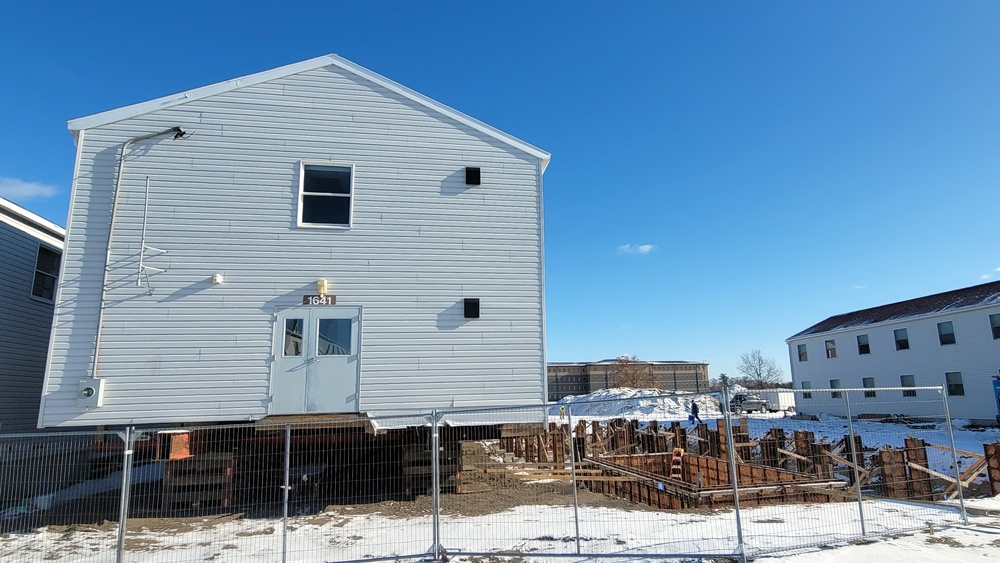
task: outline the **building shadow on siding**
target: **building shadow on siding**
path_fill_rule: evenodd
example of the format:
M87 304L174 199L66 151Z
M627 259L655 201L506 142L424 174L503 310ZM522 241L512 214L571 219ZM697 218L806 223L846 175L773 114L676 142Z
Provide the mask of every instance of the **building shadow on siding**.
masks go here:
M464 318L464 301L460 300L437 314L437 318L436 325L439 330L455 330L461 327L471 320Z
M441 183L440 192L441 196L455 196L460 195L473 188L478 188L482 186L473 186L465 184L465 168L462 167L446 177Z

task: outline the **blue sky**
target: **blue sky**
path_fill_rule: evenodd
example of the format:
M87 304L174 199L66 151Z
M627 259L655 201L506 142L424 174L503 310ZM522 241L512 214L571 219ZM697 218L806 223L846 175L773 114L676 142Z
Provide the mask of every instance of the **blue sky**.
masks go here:
M711 376L735 373L739 355L757 347L789 372L785 338L831 315L1000 279L1000 246L996 241L1000 192L1000 3L990 2L630 2L414 2L173 2L165 4L50 2L5 3L0 12L0 194L59 224L65 224L74 151L66 120L334 52L553 153L545 179L547 339L549 361L591 361L630 352L643 359L709 361Z

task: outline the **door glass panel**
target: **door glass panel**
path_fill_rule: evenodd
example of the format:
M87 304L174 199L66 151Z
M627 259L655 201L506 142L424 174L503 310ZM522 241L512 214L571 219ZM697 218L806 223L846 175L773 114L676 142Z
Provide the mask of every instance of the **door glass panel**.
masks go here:
M318 326L317 355L351 355L351 331L352 319L319 319Z
M284 356L302 356L302 337L303 319L285 319L285 323L283 353Z

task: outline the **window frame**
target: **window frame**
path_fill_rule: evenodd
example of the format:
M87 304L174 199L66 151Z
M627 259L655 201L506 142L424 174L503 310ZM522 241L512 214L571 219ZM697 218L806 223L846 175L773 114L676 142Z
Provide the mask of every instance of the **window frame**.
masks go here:
M802 396L803 399L812 399L812 392L807 390L811 389L811 380L800 381L800 389L803 389Z
M875 377L862 377L862 387L866 389L873 389L875 386ZM865 389L864 394L864 398L876 398L876 391L874 390L869 391Z
M827 359L835 359L837 356L835 339L825 340L825 345L826 355Z
M841 389L841 380L838 378L834 379L829 379L830 389ZM839 391L831 391L831 399L839 399L843 398L843 392Z
M355 192L356 166L352 163L337 161L322 161L300 160L298 173L297 228L313 229L350 230L353 226L353 216ZM348 168L350 172L350 181L349 192L346 196L348 200L348 224L318 223L308 223L303 221L303 216L305 197L346 197L342 194L327 194L311 192L304 192L306 171L307 167L342 168Z
M954 396L965 396L964 383L962 378L962 374L959 370L958 372L945 372L945 377L946 389L949 397ZM957 376L958 382L953 384L948 377L953 375Z
M999 313L989 315L989 320L991 328L992 334L994 340L1000 340L1000 313Z
M807 346L805 343L797 344L797 348L798 360L800 362L808 362L808 355Z
M59 276L62 266L63 251L46 244L38 243L35 255L35 262L32 272L32 280L29 295L31 299L54 305L59 285ZM53 279L52 294L52 298L47 298L41 295L36 295L35 292L37 279L39 274L47 277ZM56 254L56 269L55 273L47 272L39 269L39 260L43 250L47 250Z
M944 346L947 345L953 345L957 343L953 323L952 321L945 321L937 323L937 328L940 345ZM947 324L950 328L950 332L942 332L942 327ZM950 341L946 342L946 337L950 337Z
M910 347L907 328L902 328L893 330L896 349L897 351L906 350L910 349ZM904 336L901 340L898 334L901 330Z
M912 374L901 374L900 377L900 387L916 387L915 382L915 376ZM903 389L902 392L902 396L908 398L913 398L917 396L916 390L907 390ZM908 385L904 380L904 378L911 378Z
M870 344L870 340L867 334L861 334L856 336L856 338L858 349L858 355L869 355L871 352ZM860 340L864 337L864 343Z

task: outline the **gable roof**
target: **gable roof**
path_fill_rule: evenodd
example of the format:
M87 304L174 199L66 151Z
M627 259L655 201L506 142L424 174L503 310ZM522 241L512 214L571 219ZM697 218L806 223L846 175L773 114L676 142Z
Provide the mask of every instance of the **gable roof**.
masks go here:
M62 249L66 231L61 227L10 201L0 197L0 222L7 224L34 238L42 241L58 249Z
M1000 281L997 281L881 306L838 315L830 317L786 339L791 340L799 337L875 324L890 321L895 321L937 313L947 312L988 305L1000 304Z
M315 69L332 65L379 85L427 108L441 114L542 160L542 172L547 167L551 155L547 152L406 87L374 72L334 54L329 54L304 61L159 98L75 119L68 121L68 129L76 136L79 131L104 125L222 93Z

